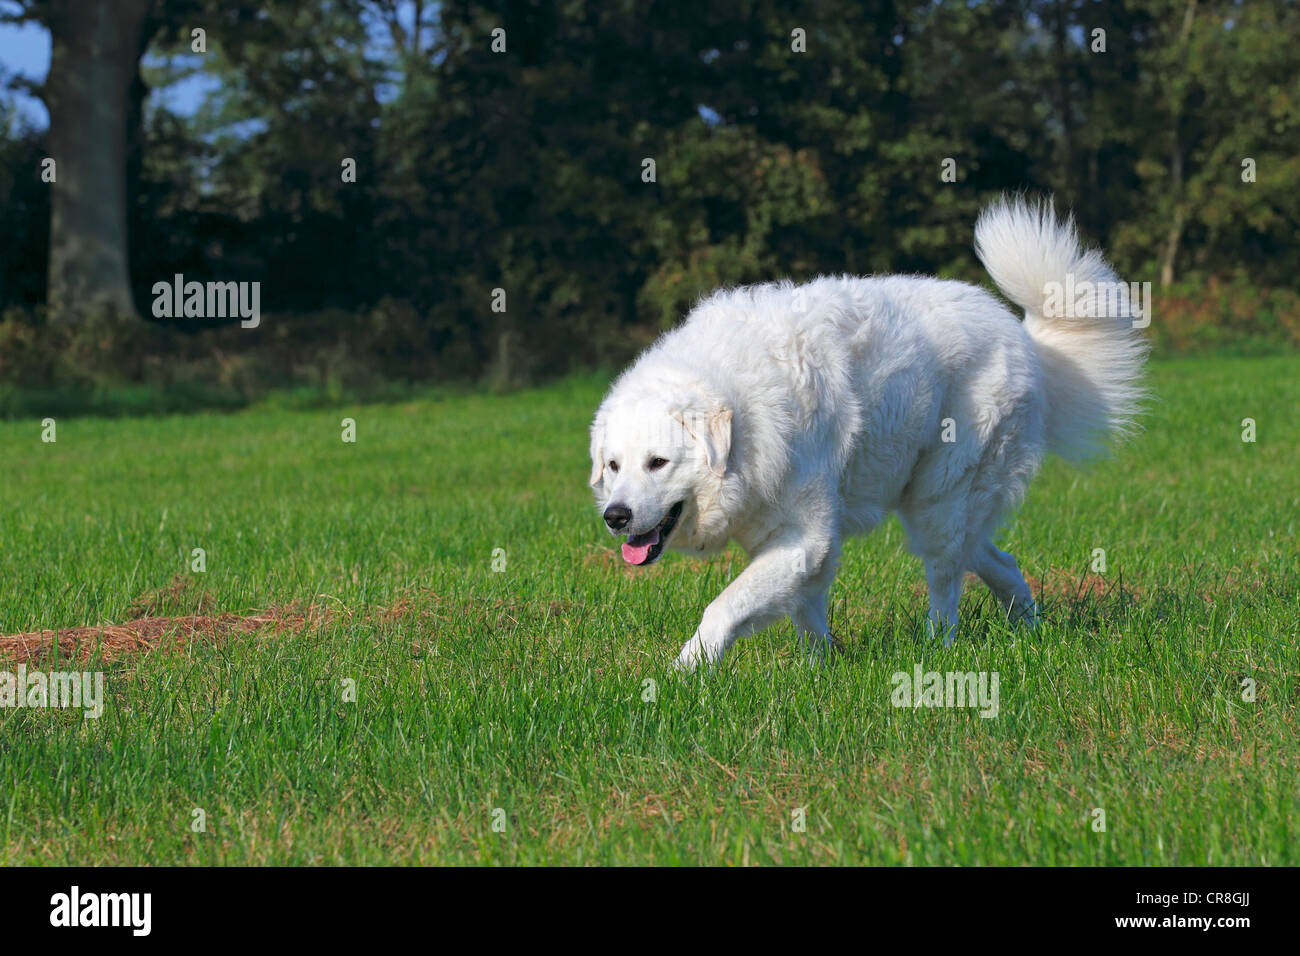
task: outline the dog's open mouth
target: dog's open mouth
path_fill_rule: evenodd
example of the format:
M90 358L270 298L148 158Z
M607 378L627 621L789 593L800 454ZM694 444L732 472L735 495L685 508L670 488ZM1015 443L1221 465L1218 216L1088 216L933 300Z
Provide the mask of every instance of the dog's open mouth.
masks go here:
M640 566L651 564L660 556L674 527L682 512L683 502L678 501L668 512L660 523L654 528L641 534L629 536L627 540L622 546L622 556L628 564Z

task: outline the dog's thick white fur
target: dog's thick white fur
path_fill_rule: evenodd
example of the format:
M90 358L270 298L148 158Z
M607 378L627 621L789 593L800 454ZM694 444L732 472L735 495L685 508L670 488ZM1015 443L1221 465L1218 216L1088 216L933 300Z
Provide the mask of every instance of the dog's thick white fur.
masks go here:
M896 512L928 576L930 627L947 642L954 638L965 571L978 573L1011 615L1033 624L1035 602L1013 556L998 549L991 538L1001 519L1021 498L1048 451L1076 460L1103 449L1107 437L1130 430L1143 396L1139 382L1148 347L1125 295L1111 315L1049 316L1049 283L1119 283L1099 252L1081 250L1072 220L1059 221L1049 204L1005 199L984 210L975 228L975 251L1002 292L1026 312L1023 323L992 295L970 284L920 277L822 277L801 286L783 282L719 291L698 304L682 325L665 335L616 381L596 414L591 431L591 484L610 531L629 536L622 553L629 564L651 564L666 547L697 554L717 551L733 538L749 553L750 563L711 604L676 662L680 668L718 660L735 640L788 616L815 649L831 647L826 602L845 537L869 532L891 511Z

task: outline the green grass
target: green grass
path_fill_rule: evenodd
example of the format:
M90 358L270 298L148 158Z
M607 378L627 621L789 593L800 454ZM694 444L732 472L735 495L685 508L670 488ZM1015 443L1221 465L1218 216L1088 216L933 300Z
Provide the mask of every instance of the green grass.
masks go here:
M1043 595L1046 623L1034 633L1007 628L980 585L963 598L964 637L947 651L923 639L924 577L894 523L849 544L833 600L833 623L847 650L826 668L803 661L789 623L742 642L711 677L676 677L666 669L703 609L745 559L738 550L704 563L671 554L648 571L621 568L586 491L586 427L602 386L588 379L537 392L310 411L262 406L235 414L116 420L60 419L56 444L42 444L38 420L0 423L0 634L128 620L143 613L254 612L293 604L327 609L326 622L121 657L104 665L106 710L98 721L65 710L0 710L0 861L8 863L532 863L1299 864L1300 594L1297 517L1300 512L1300 359L1192 359L1156 365L1146 431L1113 459L1081 473L1051 461L1001 539ZM891 674L924 669L999 672L1000 714L990 720L964 709L893 708ZM357 443L339 440L344 416L357 419ZM1094 548L1106 549L1106 573L1089 571ZM189 571L195 547L207 551L206 573ZM1258 442L1240 440L1245 417L1257 421ZM207 832L191 831L194 809L206 811ZM1106 832L1093 831L1093 808L1105 809ZM1244 702L1240 684L1254 679L1257 699ZM357 701L343 700L344 680L356 681ZM504 810L505 832L493 830L493 808Z

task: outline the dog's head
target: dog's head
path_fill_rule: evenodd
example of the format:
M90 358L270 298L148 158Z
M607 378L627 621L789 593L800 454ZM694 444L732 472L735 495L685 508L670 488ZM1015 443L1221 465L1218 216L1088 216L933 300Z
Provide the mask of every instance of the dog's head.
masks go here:
M658 559L671 540L685 548L701 513L705 511L726 471L731 450L732 412L720 403L700 398L681 403L630 400L615 393L605 400L592 425L590 450L592 465L590 479L603 520L612 534L627 536L621 550L626 563L645 566Z

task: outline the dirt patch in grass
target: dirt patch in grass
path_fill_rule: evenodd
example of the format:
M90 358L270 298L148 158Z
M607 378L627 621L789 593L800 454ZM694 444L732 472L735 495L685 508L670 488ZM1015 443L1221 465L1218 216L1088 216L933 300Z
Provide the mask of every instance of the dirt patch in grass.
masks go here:
M1048 597L1061 601L1074 603L1088 598L1123 597L1134 599L1142 597L1143 590L1124 580L1117 575L1107 576L1063 568L1050 568L1046 574L1027 578L1032 590L1039 598Z
M1217 572L1209 572L1189 566L1183 569L1191 586L1202 600L1213 603L1224 598L1263 592L1267 592L1284 599L1291 597L1295 593L1286 587L1285 579L1279 580L1269 573L1269 569L1252 564Z
M1091 599L1111 597L1140 598L1144 590L1116 576L1102 576L1094 573L1055 567L1040 575L1025 574L1025 578L1036 598L1041 602L1046 599L1072 604ZM964 578L964 594L986 594L981 580L975 573L967 572ZM923 579L913 580L910 588L912 595L924 599L928 594L928 587Z
M96 656L106 662L127 654L159 649L184 647L195 641L213 643L234 636L263 631L278 633L303 630L327 620L329 616L325 609L313 606L305 610L293 607L273 608L261 614L244 616L232 613L170 617L162 616L147 616L122 623L36 631L0 637L0 659L17 664L42 662L55 656L64 661L85 663Z
M618 551L610 548L594 545L589 545L582 557L582 564L588 567L595 565L611 567L618 567L625 564Z

